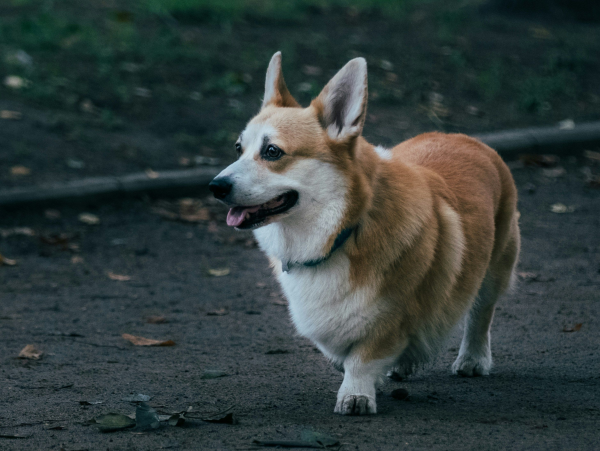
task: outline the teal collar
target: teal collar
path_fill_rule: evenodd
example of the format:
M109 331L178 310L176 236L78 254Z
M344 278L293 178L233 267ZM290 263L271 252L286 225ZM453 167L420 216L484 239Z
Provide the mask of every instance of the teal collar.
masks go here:
M289 273L290 269L296 266L314 267L322 263L331 257L334 252L344 245L355 229L355 227L351 227L343 230L338 234L330 251L327 255L318 259L311 260L302 263L298 262L282 262L282 271Z

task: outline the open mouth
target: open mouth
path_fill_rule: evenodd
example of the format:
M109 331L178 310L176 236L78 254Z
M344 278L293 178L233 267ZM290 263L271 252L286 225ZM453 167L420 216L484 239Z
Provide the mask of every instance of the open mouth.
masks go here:
M227 225L241 229L248 229L254 227L263 223L267 218L284 213L293 207L296 203L299 196L297 191L289 191L263 204L254 206L237 206L230 209L227 216Z

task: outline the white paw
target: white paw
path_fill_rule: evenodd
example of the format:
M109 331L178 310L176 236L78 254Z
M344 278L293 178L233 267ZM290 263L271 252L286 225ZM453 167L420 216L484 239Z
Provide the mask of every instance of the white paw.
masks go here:
M492 360L490 356L476 356L467 354L463 354L458 356L458 357L452 366L452 373L466 377L482 376L486 376L490 374L490 370L492 366Z
M356 394L358 395L346 395L337 401L334 412L343 415L359 415L376 414L377 410L376 406L376 402L374 398L370 396Z

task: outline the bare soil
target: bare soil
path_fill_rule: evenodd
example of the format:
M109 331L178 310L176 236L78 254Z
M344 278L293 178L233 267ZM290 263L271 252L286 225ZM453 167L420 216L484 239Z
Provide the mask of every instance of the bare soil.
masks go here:
M553 178L540 169L511 164L519 189L523 247L518 288L499 302L491 334L495 366L490 377L469 379L450 375L450 366L458 351L460 329L449 338L446 349L435 361L402 383L385 381L378 396L379 415L368 417L343 417L332 414L341 377L310 342L296 335L265 257L253 245L250 234L233 232L224 226L224 209L204 200L211 219L197 223L172 222L152 212L153 204L142 200L96 206L60 208L61 219L48 219L42 209L11 211L0 216L2 255L16 260L17 266L0 266L0 450L145 450L149 449L214 450L253 449L253 439L298 439L302 429L309 428L337 437L345 449L366 451L406 449L417 450L595 450L599 448L598 425L600 418L600 295L600 191L585 187L581 159L573 158L561 162L567 173ZM182 427L163 426L157 430L102 433L86 421L105 412L134 413L135 406L120 399L136 392L153 396L149 403L160 412L182 411L190 406L200 416L232 407L240 424L229 425L190 420ZM173 347L136 347L121 337L122 333L177 342ZM40 360L17 359L20 349L31 343L44 352ZM100 225L84 225L76 219L83 211L98 215ZM409 398L401 402L391 397L392 389L407 388ZM203 380L204 371L214 369L226 372L224 377ZM230 274L214 278L208 270L229 268ZM567 213L555 213L550 210L555 203L565 204ZM166 323L149 324L148 316L164 316ZM16 232L14 227L30 227L35 234ZM80 405L80 401L102 401L96 405ZM131 278L125 281L113 280L115 274ZM217 311L227 313L221 316L208 314Z

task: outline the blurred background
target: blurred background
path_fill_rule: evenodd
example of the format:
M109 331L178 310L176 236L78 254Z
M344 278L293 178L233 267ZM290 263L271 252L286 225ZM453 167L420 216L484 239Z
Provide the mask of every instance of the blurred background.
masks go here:
M14 187L93 176L179 168L209 164L226 164L235 158L233 143L247 120L259 110L266 68L272 53L282 50L285 77L292 94L306 106L335 72L352 57L364 56L369 64L369 112L364 135L374 143L389 145L425 131L436 130L472 133L539 125L569 124L600 119L600 2L577 0L75 0L1 0L0 5L0 186Z

